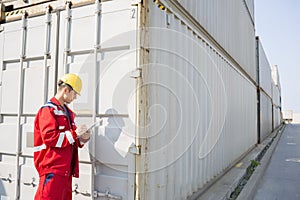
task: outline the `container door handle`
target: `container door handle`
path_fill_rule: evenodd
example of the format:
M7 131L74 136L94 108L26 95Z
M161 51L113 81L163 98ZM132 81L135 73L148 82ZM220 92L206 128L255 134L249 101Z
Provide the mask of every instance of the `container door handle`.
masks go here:
M24 185L29 186L36 187L37 185L35 182L36 179L33 177L32 176L32 181L30 182L23 182Z
M117 195L110 194L108 190L103 193L96 191L95 190L93 195L95 198L100 197L104 197L108 199L121 200L122 200L122 197Z

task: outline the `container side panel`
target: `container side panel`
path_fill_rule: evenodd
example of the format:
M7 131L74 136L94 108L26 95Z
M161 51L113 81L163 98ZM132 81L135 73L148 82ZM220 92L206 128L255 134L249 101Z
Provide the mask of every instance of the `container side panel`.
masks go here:
M273 129L276 129L281 123L281 113L280 108L279 108L275 106L273 106L273 110L274 116L273 121L274 119L273 124Z
M267 96L264 92L260 91L260 136L261 141L265 138L271 133L273 129L272 124L272 102L271 98Z
M280 90L281 88L280 83L280 79L279 74L278 67L277 65L273 65L272 68L272 79L274 83L279 89Z
M272 94L273 104L276 106L281 106L280 97L281 97L281 93L278 87L272 82Z
M150 65L144 66L144 70L148 72L147 79L144 83L149 89L149 112L147 116L148 124L145 152L146 162L142 163L146 182L143 197L149 199L184 199L205 185L242 155L255 145L257 120L256 111L256 87L219 52L208 42L204 40L202 35L194 31L176 16L158 9L154 4L150 4L150 12L149 45ZM216 7L215 3L211 3L210 7Z
M272 97L272 90L271 86L272 82L271 73L271 67L262 45L260 41L259 40L258 47L258 52L259 76L259 85L266 93L269 97Z
M200 1L178 0L178 1L191 16L212 36L249 75L254 81L256 80L255 57L255 31L252 17L254 8L253 4L253 0L248 0L245 4L245 1L239 1L231 0L227 1L209 0Z

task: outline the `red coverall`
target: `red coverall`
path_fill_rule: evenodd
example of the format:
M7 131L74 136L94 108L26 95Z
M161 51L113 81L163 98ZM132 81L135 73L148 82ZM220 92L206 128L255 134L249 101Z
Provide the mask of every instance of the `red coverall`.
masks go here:
M57 99L53 97L53 98L38 111L34 124L34 163L40 177L39 186L34 200L72 200L72 176L79 177L78 147L84 146L79 141L75 132L76 128L74 121L75 115L67 106L61 106Z

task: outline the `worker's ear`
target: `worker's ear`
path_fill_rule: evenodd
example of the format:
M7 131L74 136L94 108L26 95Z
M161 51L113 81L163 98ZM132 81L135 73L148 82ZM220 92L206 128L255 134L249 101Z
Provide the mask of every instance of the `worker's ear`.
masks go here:
M69 92L69 91L68 87L64 87L63 90L64 95L65 94Z

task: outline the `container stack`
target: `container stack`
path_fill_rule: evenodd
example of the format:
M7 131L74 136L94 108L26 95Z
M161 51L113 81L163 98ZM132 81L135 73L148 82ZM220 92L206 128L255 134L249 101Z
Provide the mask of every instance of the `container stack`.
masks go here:
M272 91L273 109L273 129L275 129L281 124L282 120L282 116L281 111L282 111L281 106L281 87L280 83L278 67L277 65L273 65L272 68Z
M70 107L77 113L76 123L90 125L100 120L104 121L93 129L93 135L87 146L80 150L80 178L73 181L73 199L85 200L102 198L113 199L187 199L197 194L219 177L280 124L280 91L279 78L272 82L271 69L259 40L255 39L254 16L254 0L237 1L231 0L226 2L214 0L191 1L187 0L123 0L101 1L75 0L71 2L56 1L36 2L10 1L2 5L2 23L0 29L0 134L3 138L0 142L0 199L32 199L37 188L39 178L33 166L33 124L36 112L56 91L58 78L65 73L76 73L83 79L83 92ZM278 76L273 69L274 77Z
M281 89L279 77L278 69L277 65L272 66L270 65L263 49L260 41L257 36L257 63L259 73L257 77L258 77L258 99L260 99L258 102L258 124L259 128L258 133L258 143L262 140L282 123L281 102Z
M185 199L211 182L226 169L230 167L243 155L257 143L257 105L255 50L255 34L253 20L251 13L252 8L242 1L186 1L156 1L155 4L149 2L149 27L144 33L144 38L150 38L143 47L149 56L149 64L145 66L144 83L146 84L143 101L147 106L143 118L146 122L139 127L145 127L141 140L142 154L138 161L139 171L138 179L141 186L138 191L141 199Z

